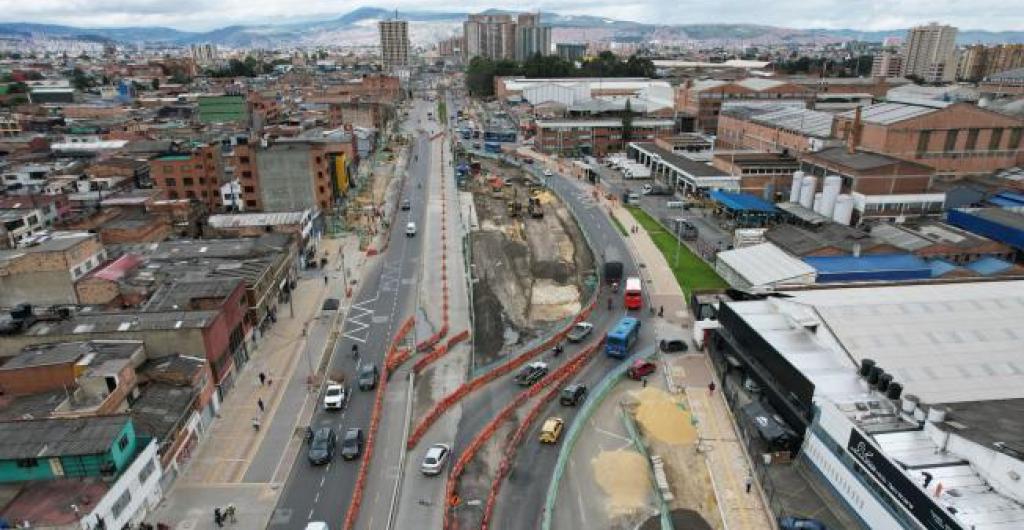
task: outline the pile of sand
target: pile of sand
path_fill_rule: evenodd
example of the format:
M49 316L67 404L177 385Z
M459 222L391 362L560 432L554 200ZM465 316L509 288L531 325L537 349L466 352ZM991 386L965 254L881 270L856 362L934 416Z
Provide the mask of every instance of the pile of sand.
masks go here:
M617 516L633 513L647 506L652 489L648 464L640 453L630 450L618 450L614 451L603 451L591 460L596 481L608 497L606 507L610 516Z
M536 280L533 285L529 308L529 318L533 321L557 321L577 314L582 308L579 289L574 285L560 285L550 280Z
M638 403L635 413L636 418L646 434L662 442L670 444L691 444L697 439L697 434L692 422L690 413L680 407L679 403L669 394L660 389L652 387L647 387L633 394Z

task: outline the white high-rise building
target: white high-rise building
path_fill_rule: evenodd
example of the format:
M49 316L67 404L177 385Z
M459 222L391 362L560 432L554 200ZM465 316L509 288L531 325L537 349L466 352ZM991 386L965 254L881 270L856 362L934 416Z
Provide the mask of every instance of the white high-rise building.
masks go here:
M409 52L408 21L393 19L378 22L382 60L385 69L389 70L409 66Z
M957 64L955 54L955 41L957 33L957 28L946 25L940 25L934 22L924 26L909 29L903 56L903 76L916 75L926 82L946 82L953 81L955 77Z

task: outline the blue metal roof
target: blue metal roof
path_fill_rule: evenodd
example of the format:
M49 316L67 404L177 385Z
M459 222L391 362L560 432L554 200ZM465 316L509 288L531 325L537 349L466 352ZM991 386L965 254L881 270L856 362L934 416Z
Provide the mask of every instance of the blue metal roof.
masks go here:
M1003 208L1012 208L1017 207L1024 206L1024 203L1019 203L1013 200L1005 198L998 196L994 196L987 199L986 198L986 202L995 206Z
M851 256L825 256L807 257L802 259L818 271L818 283L849 281L894 280L927 279L932 277L932 269L925 261L911 254L886 254L884 255L870 255L857 257Z
M756 196L742 193L736 193L719 190L713 190L710 195L713 200L723 205L727 208L731 210L750 212L775 213L777 210L774 205Z
M987 276L1000 273L1012 267L1012 263L993 257L984 257L969 264L965 267L982 275Z
M948 261L940 259L934 259L926 261L931 270L933 278L937 278L955 270L959 269L959 266Z

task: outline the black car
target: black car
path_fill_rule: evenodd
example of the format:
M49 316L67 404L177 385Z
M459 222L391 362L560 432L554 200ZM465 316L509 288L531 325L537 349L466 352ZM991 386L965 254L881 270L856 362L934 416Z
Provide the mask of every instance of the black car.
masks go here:
M363 433L361 429L357 428L349 428L346 432L342 442L341 457L346 460L351 460L357 458L361 455L363 444Z
M582 384L573 384L564 388L561 392L559 401L561 405L570 406L578 406L585 398L588 390L586 386Z
M400 209L403 211L407 211L411 209L411 203L409 199L403 199L400 204Z
M314 465L323 465L332 461L335 453L337 441L335 431L329 427L324 427L315 431L309 447L307 456L310 463Z
M339 309L340 303L338 299L332 298L328 298L324 300L322 306L322 310L327 311L335 311Z
M378 370L375 364L367 363L360 366L358 377L358 385L361 390L373 390L377 384L379 376Z
M515 382L522 386L531 386L545 376L548 372L548 366L545 362L535 361L522 368L518 374L514 378Z
M659 344L660 349L664 352L686 352L688 349L688 345L684 339L676 338L671 339L662 339Z

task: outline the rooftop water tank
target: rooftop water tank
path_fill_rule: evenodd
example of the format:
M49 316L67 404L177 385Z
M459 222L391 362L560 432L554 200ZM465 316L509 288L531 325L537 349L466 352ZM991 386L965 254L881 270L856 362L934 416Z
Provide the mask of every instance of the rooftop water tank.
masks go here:
M885 373L883 369L875 364L870 371L867 377L867 383L873 387L876 386L881 375Z
M861 360L860 369L859 367L858 373L861 377L865 377L871 372L871 368L875 366L876 362L871 359L865 358Z
M897 382L891 382L886 393L886 397L891 400L895 400L900 399L903 388L901 384Z
M888 373L884 373L880 375L877 385L877 390L883 393L887 391L893 379L893 375Z

